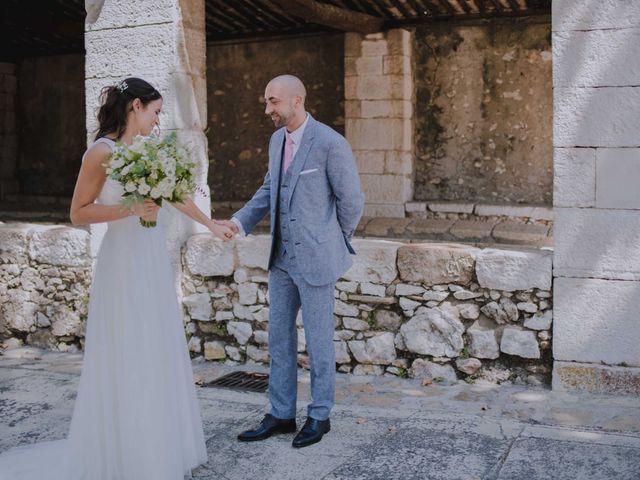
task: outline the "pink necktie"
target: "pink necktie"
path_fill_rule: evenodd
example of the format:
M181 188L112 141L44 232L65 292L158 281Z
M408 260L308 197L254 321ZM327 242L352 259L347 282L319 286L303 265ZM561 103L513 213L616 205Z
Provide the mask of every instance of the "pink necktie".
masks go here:
M286 173L293 159L293 148L294 142L290 136L286 135L286 138L284 150L284 172Z

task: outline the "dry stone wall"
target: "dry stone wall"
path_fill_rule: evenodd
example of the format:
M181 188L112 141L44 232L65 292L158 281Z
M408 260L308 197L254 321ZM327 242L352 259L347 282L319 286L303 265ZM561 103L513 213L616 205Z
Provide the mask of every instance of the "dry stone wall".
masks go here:
M550 382L552 329L551 251L480 248L458 244L407 244L386 240L358 239L353 243L358 252L353 267L336 283L335 324L336 368L343 373L408 376L448 384L461 380L485 379L497 382L539 383ZM10 344L25 343L58 350L82 348L90 283L91 259L88 232L76 228L14 224L0 226L0 301L0 335ZM268 338L269 297L267 263L270 240L266 235L244 237L225 244L206 233L191 236L182 251L181 299L190 353L212 361L269 363ZM308 356L301 317L297 318L299 365L308 368Z

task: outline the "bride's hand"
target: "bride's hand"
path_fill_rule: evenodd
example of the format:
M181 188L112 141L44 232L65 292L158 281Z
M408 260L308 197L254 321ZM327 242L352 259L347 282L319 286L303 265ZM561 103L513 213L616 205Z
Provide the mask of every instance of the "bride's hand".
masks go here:
M145 220L155 220L155 219L160 208L157 204L150 199L145 199L143 202L137 203L132 207L131 211L133 215L143 218Z
M219 238L225 241L229 241L233 239L235 235L235 232L226 226L211 220L208 227L211 232Z

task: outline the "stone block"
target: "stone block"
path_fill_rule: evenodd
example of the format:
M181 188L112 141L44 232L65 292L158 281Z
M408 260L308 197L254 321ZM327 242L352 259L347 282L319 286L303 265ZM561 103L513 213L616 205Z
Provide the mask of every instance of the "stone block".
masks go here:
M571 392L580 391L595 394L618 395L630 395L636 397L640 396L640 368L616 367L595 364L554 361L552 385L553 390L559 392Z
M451 244L409 244L401 247L398 251L398 270L403 281L421 283L427 285L433 285L451 283L457 283L466 284L470 283L473 277L476 256L480 250L474 248Z
M402 243L380 240L356 239L353 242L354 249L357 251L357 255L353 258L354 263L349 270L343 277L346 281L363 282L368 282L382 284L389 284L397 277L396 262L398 250Z
M640 282L632 282L609 280L565 278L556 278L554 286L554 334L553 351L555 360L568 361L602 363L612 365L625 364L631 366L640 367L640 331L637 312L640 307Z
M129 1L123 0L114 0L105 2L97 19L93 24L86 24L85 28L87 32L92 32L100 30L119 29L125 27L130 27L171 22L176 16L178 12L176 6L177 2L174 0L155 0L137 5Z
M478 254L476 260L476 271L478 282L482 287L497 290L511 291L538 288L544 290L551 290L553 252L538 250L511 250L485 249Z
M471 356L482 359L497 359L500 354L499 346L496 337L496 332L492 330L471 327L468 329L467 334L469 338L469 352Z
M366 203L364 209L364 214L363 218L380 217L392 217L403 218L405 215L403 203L396 203L380 204ZM359 229L358 233L362 234L366 225Z
M4 327L15 331L28 332L33 328L36 322L38 305L31 301L31 295L27 291L16 289L9 289L0 307L0 330Z
M450 229L450 233L457 238L463 240L480 240L490 238L494 225L494 221L476 220L458 220Z
M427 206L426 202L407 202L405 205L405 209L407 213L421 213L426 212Z
M412 35L409 30L401 28L390 29L386 34L386 37L388 44L389 55L411 55L412 39Z
M28 260L27 256L28 254L29 238L34 227L26 224L12 224L8 225L0 225L0 257L6 261L12 263L26 263Z
M392 236L403 236L406 226L411 222L411 218L386 218L375 218L370 222L367 225L365 229L365 234L368 236L379 236L383 237Z
M225 346L224 342L220 341L210 341L204 343L204 358L207 360L222 360L226 358Z
M464 346L462 335L464 331L464 326L458 317L457 310L445 307L423 308L418 309L413 317L399 328L407 351L421 355L429 355L439 357L455 357L460 354Z
M413 130L411 122L403 119L375 118L368 119L346 119L345 124L345 135L354 150L397 150L409 152L412 148L413 138Z
M380 56L363 56L355 60L355 65L357 75L383 75L383 58Z
M553 310L548 310L546 311L537 313L524 321L524 327L534 330L538 330L542 331L546 330L550 330L552 324L553 318Z
M436 219L415 219L407 226L407 230L413 237L420 238L444 238L447 236L450 229L454 224L456 220Z
M584 148L554 148L554 191L553 196L554 206L563 207L595 207L596 177L596 149Z
M247 235L249 236L236 238L236 249L239 266L247 268L258 268L267 271L271 241L270 235Z
M525 358L535 359L540 358L540 352L535 332L533 332L513 327L508 327L503 330L500 346L500 350L505 353Z
M76 228L62 227L50 227L46 228L40 228L34 231L29 242L29 256L34 260L38 262L54 265L75 267L82 266L90 266L91 262L89 238L90 236L86 230L81 230Z
M234 246L233 242L224 242L218 239L213 234L199 234L191 236L187 242L183 260L185 265L192 274L199 275L207 277L212 276L229 276L233 274L235 268L234 257Z
M546 241L549 228L547 225L533 224L528 224L512 221L505 221L497 224L494 228L492 234L493 238L501 242L516 244L540 244Z
M448 202L428 202L428 209L433 212L440 213L465 213L469 214L473 213L475 205L474 203Z
M385 151L379 150L380 151L364 150L357 150L353 151L359 174L380 174L384 173L385 165Z
M368 202L373 203L392 203L401 204L404 217L404 203L413 197L413 182L409 176L399 175L381 175L361 174L360 177L363 191Z
M565 88L554 88L554 125L553 138L555 147L638 147L637 133L640 129L640 117L630 105L640 105L640 87Z
M437 384L441 384L448 385L457 383L457 376L453 367L448 364L441 365L421 358L417 358L413 362L411 367L408 371L409 377L421 380L430 380Z
M626 209L640 209L640 191L638 187L640 183L640 148L605 148L596 150L596 208Z
M551 207L536 205L514 205L494 204L480 203L475 206L474 213L479 216L499 216L520 217L543 220L553 221L553 211Z
M363 341L348 341L349 349L358 363L366 364L389 365L396 359L396 352L394 342L394 337L393 333L388 332L379 333Z
M552 5L552 31L611 29L618 29L636 27L640 26L640 4L632 0L621 1L617 0L605 0L594 2L567 0L553 0Z
M345 100L345 118L361 118L361 100Z
M413 106L411 101L405 100L362 100L360 107L360 118L392 118L411 119L413 111Z
M189 315L192 319L203 321L209 321L213 315L213 311L211 303L211 296L207 293L196 293L183 298L183 303L187 308Z
M383 57L383 74L402 74L411 75L411 57L405 53L400 55L388 55Z
M554 87L588 87L640 85L640 59L636 52L640 50L640 28L618 29L560 32L553 33L553 81ZM607 59L606 68L602 65L603 57Z
M401 175L411 176L414 171L414 158L413 153L401 151L387 151L385 154L384 174Z
M381 57L388 54L388 49L386 40L362 40L360 47L360 55L363 57Z
M554 229L555 250L554 255L554 276L605 278L625 280L640 280L640 274L640 215L640 211L626 210L609 210L566 208L557 208ZM616 241L611 241L614 234Z
M246 344L253 333L252 328L250 324L245 322L239 322L231 321L227 323L227 330L229 334L235 337L238 342L242 345Z
M344 36L345 40L344 45L344 52L345 58L352 57L359 57L361 54L361 50L363 35L358 33L352 32L346 32Z

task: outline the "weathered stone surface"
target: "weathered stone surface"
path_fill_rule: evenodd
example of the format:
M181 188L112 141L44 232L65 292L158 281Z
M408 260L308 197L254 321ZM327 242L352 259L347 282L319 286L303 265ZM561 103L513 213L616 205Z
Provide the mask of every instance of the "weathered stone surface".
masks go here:
M476 271L479 285L485 288L508 291L525 290L536 288L547 290L551 289L552 267L552 252L536 250L521 251L490 249L486 249L477 254L476 265Z
M27 255L30 233L33 229L32 225L13 224L15 225L0 225L0 258L17 263L22 263L27 261Z
M471 375L475 373L482 365L481 361L475 358L468 358L466 359L460 358L456 360L456 368L464 373Z
M480 314L480 309L479 305L475 304L461 304L457 306L458 310L461 317L468 320L474 320L478 318Z
M349 317L343 317L343 324L344 328L352 330L361 331L365 331L369 329L369 324L361 319Z
M387 332L376 334L376 335L363 341L349 341L348 346L354 357L359 363L366 364L370 364L387 365L392 363L396 358L396 352L394 344L394 334Z
M199 234L191 236L187 242L184 260L186 266L192 274L204 276L229 276L233 274L234 268L233 243L229 242L226 243L218 239L213 234Z
M553 369L552 386L554 391L562 392L567 391L584 391L597 394L640 396L640 368L624 367L617 367L597 364L555 361Z
M227 323L227 330L230 335L233 335L240 344L243 345L247 343L252 334L252 329L250 324L243 322L231 322L233 321Z
M529 302L519 302L516 306L519 311L523 311L527 313L534 313L538 311L538 307L535 303Z
M7 293L6 301L1 305L0 310L2 314L2 323L11 329L19 331L28 332L34 326L36 319L36 311L38 307L35 303L31 302L31 298L28 292L21 290L10 289Z
M383 284L389 284L397 277L396 266L396 261L398 249L402 244L397 242L378 240L354 239L353 245L358 254L353 258L354 264L344 276L345 280L357 282L369 282Z
M248 345L246 351L247 357L257 362L264 363L268 363L269 359L269 354L267 350L260 349L252 345Z
M401 297L399 301L400 306L403 310L407 311L414 310L422 305L421 303L404 297Z
M217 341L210 341L204 343L204 356L206 360L218 360L225 359L226 355L224 342L215 340Z
M257 301L258 285L254 283L243 283L238 285L239 303L246 305L251 305L256 303Z
M469 338L469 353L474 357L484 359L495 359L499 357L500 351L494 330L488 330L472 327L467 330L467 334Z
M553 351L555 360L582 362L603 363L610 365L626 364L630 366L640 367L640 328L638 328L638 313L640 309L640 282L591 279L556 278L554 285L554 333Z
M336 359L336 363L341 364L347 364L351 362L351 358L347 347L347 343L343 341L334 341Z
M266 331L261 330L258 330L254 331L254 341L259 344L263 345L267 345L268 343L268 332Z
M188 344L187 344L189 351L198 354L202 352L202 341L200 337L196 336L192 336L189 340Z
M448 308L423 308L418 310L411 320L401 326L400 330L406 349L416 354L439 356L455 357L460 354L464 346L462 335L464 331L464 326L457 317L455 310Z
M471 282L473 275L476 257L478 249L456 245L438 244L411 244L401 247L398 251L398 269L402 280L412 282L418 282L428 285L433 285L447 283L454 283L467 284Z
M196 293L183 298L183 304L187 307L190 317L197 320L206 321L210 320L213 314L210 294L206 293Z
M590 207L595 206L596 182L596 149L582 148L554 148L554 192L553 197L554 205L558 207Z
M395 294L398 296L421 295L426 290L422 287L417 285L405 284L396 284Z
M340 300L336 300L335 303L334 313L341 316L354 317L358 316L359 312L358 308L354 305L348 304Z
M370 295L380 297L384 297L385 295L386 289L385 285L379 285L366 282L360 285L360 289L362 294L366 295Z
M245 237L237 237L235 242L239 265L248 268L258 268L266 271L268 268L268 264L271 241L270 235L250 235Z
M519 317L519 312L516 305L508 298L501 298L499 303L494 301L488 303L481 308L481 311L489 318L493 320L498 324L504 324L510 322L516 322Z
M336 287L339 291L350 293L356 293L358 288L358 283L356 282L337 282Z
M89 266L91 262L89 252L89 234L87 231L74 228L64 227L53 227L51 228L41 228L33 232L29 244L29 256L34 260L41 263L64 266Z
M54 313L52 317L52 333L56 336L75 336L83 334L83 326L78 312L73 310L66 306L60 306Z
M427 301L434 301L439 302L445 299L449 296L449 292L447 291L428 291L423 294L423 299Z
M413 363L411 367L408 371L409 377L424 380L431 380L435 383L447 385L450 384L455 384L457 381L457 376L453 367L448 364L441 365L424 359L418 358Z
M551 328L553 317L553 311L549 310L544 312L540 312L525 320L524 325L527 328L534 330L548 330Z
M377 328L394 332L398 330L402 322L402 317L397 313L392 311L386 310L377 310L373 313L374 317L375 324Z
M540 358L540 352L535 333L530 331L522 330L512 327L508 327L504 329L500 346L500 350L505 353L518 356L525 358Z

